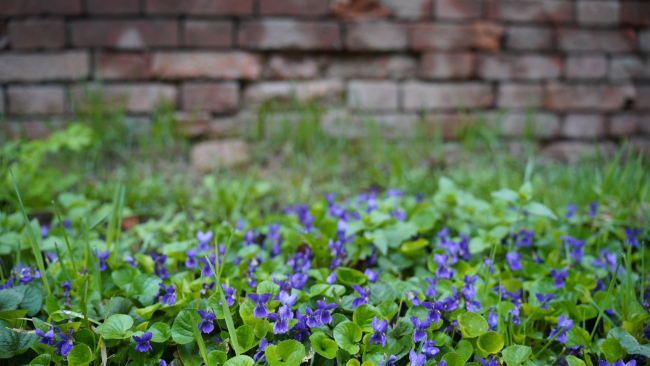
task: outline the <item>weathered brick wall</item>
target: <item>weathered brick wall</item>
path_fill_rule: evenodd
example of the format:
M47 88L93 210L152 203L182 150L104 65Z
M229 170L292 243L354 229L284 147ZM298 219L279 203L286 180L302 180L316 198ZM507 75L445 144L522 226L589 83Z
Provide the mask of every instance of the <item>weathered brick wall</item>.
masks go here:
M82 97L89 81L103 80L103 95L110 101L124 101L127 114L147 116L164 97L175 105L182 120L199 119L187 127L187 134L221 135L235 125L252 121L250 111L268 98L323 98L348 108L349 112L333 111L323 118L334 133L355 134L349 125L373 116L389 130L408 130L423 119L428 129L439 128L450 138L459 124L468 123L456 111L487 111L504 135L516 137L523 133L527 110L537 110L533 130L541 139L609 139L650 136L650 1L582 0L0 0L0 111L4 133L14 133L26 125L33 135L40 133L47 118L69 115Z

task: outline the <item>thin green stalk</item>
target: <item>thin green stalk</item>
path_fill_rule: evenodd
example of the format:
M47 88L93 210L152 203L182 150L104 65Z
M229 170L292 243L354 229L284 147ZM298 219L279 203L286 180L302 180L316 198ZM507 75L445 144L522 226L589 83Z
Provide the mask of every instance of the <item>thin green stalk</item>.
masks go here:
M37 265L41 274L41 279L49 296L51 294L51 290L49 284L43 261L43 257L39 245L28 218L17 186L15 180L13 173L10 168L11 179L21 208L24 221L28 234L33 253L35 257Z
M600 310L591 333L590 338L592 342L599 322L603 315L604 311L611 300L613 289L616 282L617 274L621 263L620 258L617 262L617 265L612 278L609 285L606 297L605 298L605 302Z
M644 256L645 242L642 242L641 247L641 280L642 284L641 287L640 300L643 304L643 302L645 298L645 279L646 275L645 270Z
M55 241L55 248L60 265L61 265L62 271L64 275L68 281L72 282L72 279L63 262L60 258L61 258L60 249L59 251L58 245Z
M216 287L219 292L221 300L224 315L226 323L232 344L236 354L238 357L240 355L240 351L236 335L236 331L230 310L227 304L226 298L221 286L220 279L223 268L224 267L219 265L218 255L215 263L216 269L215 268L210 261L206 253L203 253L205 257L207 262L214 274L215 279L216 283ZM224 262L232 239L232 230L231 235L227 244L226 254L224 254Z
M546 350L553 340L559 336L566 328L567 327L561 327L551 339L549 339L545 346L539 351L535 354L533 358L535 359L538 358L539 355L543 353L544 350Z
M192 319L194 334L194 335L197 341L201 355L204 360L206 366L210 366L208 355L205 344L204 340L199 331L198 326L194 321L194 318L190 318Z
M55 202L53 200L52 202L54 207L55 213L59 222L60 227L63 232L64 239L65 241L73 268L76 279L78 276L78 272L73 254L65 228ZM63 266L63 262L61 258L59 257L62 266Z
M536 313L540 308L542 308L549 299L549 298L547 295L544 299L544 300L540 305L540 306L536 308L530 316L528 316L524 322L524 334L526 334L526 330L527 324L529 321Z

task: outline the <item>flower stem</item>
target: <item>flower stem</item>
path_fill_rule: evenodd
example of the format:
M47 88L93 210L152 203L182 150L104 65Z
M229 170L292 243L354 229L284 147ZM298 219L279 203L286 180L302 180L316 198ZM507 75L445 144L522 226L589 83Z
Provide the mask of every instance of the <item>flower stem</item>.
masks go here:
M539 355L545 350L546 350L553 340L559 336L566 328L567 327L561 327L551 339L549 339L545 346L539 351L537 352L533 358L537 359Z

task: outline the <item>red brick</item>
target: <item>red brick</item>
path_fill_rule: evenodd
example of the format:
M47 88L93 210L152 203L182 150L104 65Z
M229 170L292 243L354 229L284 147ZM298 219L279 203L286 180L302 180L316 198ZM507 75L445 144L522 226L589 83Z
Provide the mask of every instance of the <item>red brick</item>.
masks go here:
M177 46L179 42L177 22L172 20L84 20L73 22L71 26L72 32L72 41L73 45L81 47L104 47L120 49L145 49L151 47Z
M488 117L488 123L497 129L500 135L507 137L521 137L528 136L537 138L548 139L555 138L559 134L560 128L560 119L557 115L548 113L531 113L515 112L505 114L495 113L490 117Z
M525 84L501 83L498 88L497 107L500 108L538 108L543 106L544 102L544 89L542 85L538 84Z
M4 89L0 88L0 115L4 115L5 111L6 111L5 102L5 94Z
M194 144L191 149L191 163L193 168L203 172L209 172L215 169L225 167L235 166L243 164L250 160L250 149L247 143L243 139L234 138L228 139L205 141Z
M577 85L552 82L547 85L545 106L547 109L559 111L579 110L590 111L614 111L622 109L628 100L634 100L635 94L634 86L626 85L612 85L600 84L596 85L582 84Z
M330 10L329 5L327 0L260 0L259 6L261 14L264 16L280 16L284 15L289 16L301 16L305 17L314 16L323 16L328 14Z
M248 102L258 102L273 99L296 99L300 101L306 101L314 99L330 98L331 99L339 100L345 89L344 83L340 80L334 79L314 79L316 80L298 81L283 81L261 82L248 86L244 92L244 99Z
M64 47L65 43L65 30L63 21L59 20L37 19L22 21L13 21L9 23L8 31L12 48L17 49L56 49Z
M594 79L605 78L607 71L607 58L603 55L594 55L590 56L568 56L565 62L565 69L564 69L566 78L571 79Z
M418 115L414 113L381 113L369 114L368 112L358 113L352 113L346 110L328 110L322 117L319 125L323 132L330 136L335 137L352 139L367 138L370 132L369 123L376 127L376 131L386 138L391 139L415 136L417 126L420 119Z
M400 19L410 20L427 19L431 18L432 10L432 0L379 0L379 2L383 7L388 9L393 17Z
M639 31L638 39L639 41L639 50L646 53L650 53L650 28L643 30Z
M606 134L605 117L601 114L570 114L565 117L562 127L561 132L562 137L574 139L593 139L602 137Z
M471 78L474 74L475 56L471 53L425 53L422 57L421 62L420 77L430 79L464 79Z
M145 13L152 14L178 15L180 14L206 16L244 16L253 14L253 0L161 0L145 0Z
M145 53L99 53L94 57L95 63L94 69L96 77L105 80L145 80L150 78L150 55Z
M0 125L0 136L4 137L6 136L9 140L22 139L33 140L47 138L52 132L63 129L66 124L62 121L49 119L45 121L39 119L20 117L18 121L3 121Z
M394 79L403 79L415 77L417 72L417 62L415 58L410 56L400 54L387 56L366 56L345 54L341 56L331 58L328 66L324 72L327 77L348 79L355 78L383 79L387 78Z
M494 19L517 22L552 22L556 23L569 22L573 20L575 15L575 1L565 0L541 0L533 1L511 0L490 0L489 9L490 16Z
M105 84L101 86L101 94L106 106L111 108L122 109L127 112L134 113L149 113L155 110L157 106L164 102L171 102L175 107L177 98L177 90L175 86L158 83L146 83L144 84ZM85 101L86 93L83 87L76 87L72 89L72 101L76 104L83 104Z
M410 48L418 51L427 50L449 50L472 49L495 51L500 48L500 41L504 31L503 27L494 23L480 21L469 24L455 24L421 23L415 24L410 27L409 40Z
M479 76L485 79L492 80L526 79L535 80L556 78L560 76L562 68L562 60L558 57L535 55L525 55L521 56L505 55L487 55L480 58L479 69Z
M283 20L246 21L241 24L239 34L239 44L241 47L264 50L294 49L299 50L335 50L341 48L340 31L338 24L330 21L299 21L287 19Z
M621 19L622 23L635 26L650 26L650 3L646 1L625 1L622 3L621 14Z
M164 79L188 79L203 78L226 79L256 79L260 77L262 70L262 59L257 55L244 52L220 52L198 51L179 51L177 52L158 52L153 55L152 68L152 74L157 77Z
M575 29L565 28L560 28L557 35L558 37L559 48L565 51L593 51L616 52L631 52L636 50L637 46L637 41L636 34L632 29L610 30Z
M208 48L212 47L217 48L224 48L232 46L233 40L233 22L224 20L223 21L205 20L186 20L184 23L183 45L191 47L201 47Z
M638 114L630 113L625 113L621 114L617 114L610 117L609 122L609 135L615 137L627 137L636 135L638 132L638 126L640 123L640 119Z
M278 79L309 79L316 78L319 72L321 61L319 57L298 56L294 57L280 54L276 54L268 57L264 73L265 78Z
M357 80L348 82L347 99L347 105L351 108L365 110L390 111L397 110L399 106L398 95L398 87L396 83L391 81L361 81Z
M0 17L22 16L33 15L51 14L54 15L76 15L81 14L82 10L81 0L0 0Z
M140 11L140 1L130 0L86 0L86 8L89 14L116 15L125 15L138 14Z
M609 78L612 80L650 80L650 58L633 55L625 55L621 56L613 56L610 65Z
M574 164L579 163L581 159L588 158L592 159L596 157L597 153L601 157L613 157L617 150L616 145L612 142L602 141L597 144L589 142L569 141L562 141L560 142L554 142L543 147L540 152L540 157L545 160L562 161Z
M434 13L436 18L441 19L473 19L480 18L484 15L486 2L483 0L434 0L435 4Z
M348 23L346 29L345 44L347 49L356 51L363 50L379 51L402 50L406 48L408 43L407 36L407 27L402 24L391 23L382 21L374 22L365 21L363 22Z
M402 84L403 109L408 110L412 110L417 111L422 109L429 110L449 110L459 108L486 108L492 106L494 99L494 94L490 85L481 83L427 83L415 81L410 81Z
M69 52L41 54L0 54L0 82L16 82L66 80L76 80L86 78L89 74L89 54L85 51L67 51Z
M533 26L509 26L506 31L506 48L518 50L548 50L553 48L554 34L553 30L549 27Z
M577 1L577 15L578 23L582 25L615 25L619 24L620 16L620 5L618 1Z
M182 108L186 111L206 111L220 113L234 112L238 109L239 97L239 87L237 82L231 81L216 83L192 83L184 84L181 89L182 95Z
M641 117L639 123L639 129L641 133L647 136L650 136L650 113L642 116Z
M9 86L7 94L8 96L8 110L9 114L62 114L65 110L65 91L63 86L43 85L37 86Z
M650 85L646 85L642 86L636 86L636 90L637 94L634 103L634 109L637 110L650 111Z

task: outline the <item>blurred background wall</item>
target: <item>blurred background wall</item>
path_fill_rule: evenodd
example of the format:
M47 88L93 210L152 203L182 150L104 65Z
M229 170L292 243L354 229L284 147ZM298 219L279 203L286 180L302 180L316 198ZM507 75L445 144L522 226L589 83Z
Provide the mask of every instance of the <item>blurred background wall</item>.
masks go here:
M218 137L254 120L253 113L266 99L317 99L330 106L322 117L322 124L342 127L332 127L333 133L354 134L350 126L368 117L394 130L410 130L420 120L428 128L441 130L445 138L453 138L454 127L469 122L464 116L478 111L496 121L504 136L517 137L524 133L526 122L531 120L535 137L548 140L609 140L650 137L650 1L571 0L0 0L0 133L11 135L23 130L35 137L44 132L46 121L64 121L92 90L99 90L104 104L121 104L128 116L145 119L163 99L169 102L186 134L195 137Z

